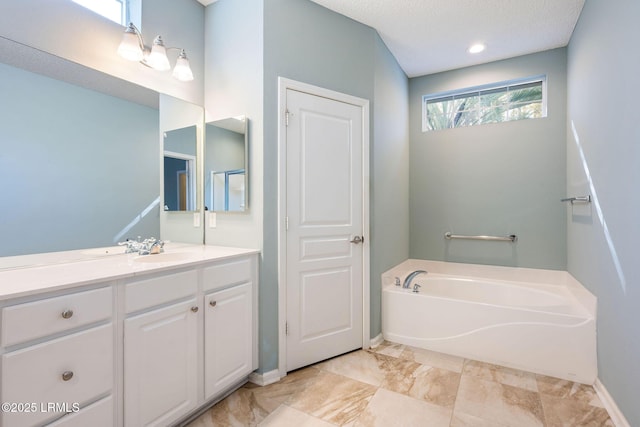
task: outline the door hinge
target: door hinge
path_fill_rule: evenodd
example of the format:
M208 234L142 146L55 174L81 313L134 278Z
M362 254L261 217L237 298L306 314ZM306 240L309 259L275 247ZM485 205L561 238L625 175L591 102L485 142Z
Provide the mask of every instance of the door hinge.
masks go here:
M289 220L288 216L286 217L285 218L285 230L287 230L288 232L289 226Z
M285 335L287 336L289 335L289 331L288 322L285 322Z
M285 126L288 126L289 124L289 113L290 115L288 108L285 112Z

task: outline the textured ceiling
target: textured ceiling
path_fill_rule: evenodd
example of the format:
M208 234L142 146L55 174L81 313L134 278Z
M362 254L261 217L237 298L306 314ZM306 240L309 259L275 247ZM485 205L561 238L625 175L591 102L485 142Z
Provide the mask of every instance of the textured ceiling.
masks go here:
M376 29L407 75L413 77L474 65L564 46L568 44L585 0L311 0L316 3ZM474 42L484 42L488 48L480 54L472 55L467 52L468 47Z

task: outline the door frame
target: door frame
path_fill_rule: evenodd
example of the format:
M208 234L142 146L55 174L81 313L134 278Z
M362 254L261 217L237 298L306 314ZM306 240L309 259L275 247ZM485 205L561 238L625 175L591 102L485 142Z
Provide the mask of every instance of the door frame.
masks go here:
M363 250L362 283L363 288L362 309L363 316L362 323L362 348L370 348L370 209L370 176L369 167L370 157L369 100L282 77L278 77L278 224L278 330L279 342L278 373L281 378L286 376L286 357L287 353L286 340L287 287L286 278L286 263L287 243L285 222L287 201L286 196L287 169L286 154L286 93L289 89L350 104L361 107L362 113L362 129L363 141L362 154L363 216L362 221L364 242L362 246Z
M196 172L196 156L188 154L166 150L164 150L162 156L162 163L163 165L162 176L164 176L164 158L168 157L186 161L187 169L186 168L187 182L187 211L194 211L197 209L196 204L196 183L197 179ZM178 187L177 201L179 206L179 176L175 176L178 181ZM164 198L164 185L163 183L162 195L163 204L165 203Z

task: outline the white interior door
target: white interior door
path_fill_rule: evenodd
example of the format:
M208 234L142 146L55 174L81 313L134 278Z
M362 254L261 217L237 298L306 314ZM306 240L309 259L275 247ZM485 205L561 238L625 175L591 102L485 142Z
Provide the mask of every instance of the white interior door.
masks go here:
M357 240L363 236L363 107L288 89L286 95L288 118L286 134L286 215L287 225L286 248L286 314L287 318L286 357L286 370L290 371L363 346L363 244Z

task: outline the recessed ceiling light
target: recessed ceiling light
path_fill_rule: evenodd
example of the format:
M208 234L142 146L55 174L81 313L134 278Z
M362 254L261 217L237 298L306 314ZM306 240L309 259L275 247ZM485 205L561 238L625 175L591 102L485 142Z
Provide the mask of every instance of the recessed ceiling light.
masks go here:
M477 44L473 44L468 50L468 52L473 54L478 53L479 53L485 50L486 46L485 44L479 43L475 43Z

